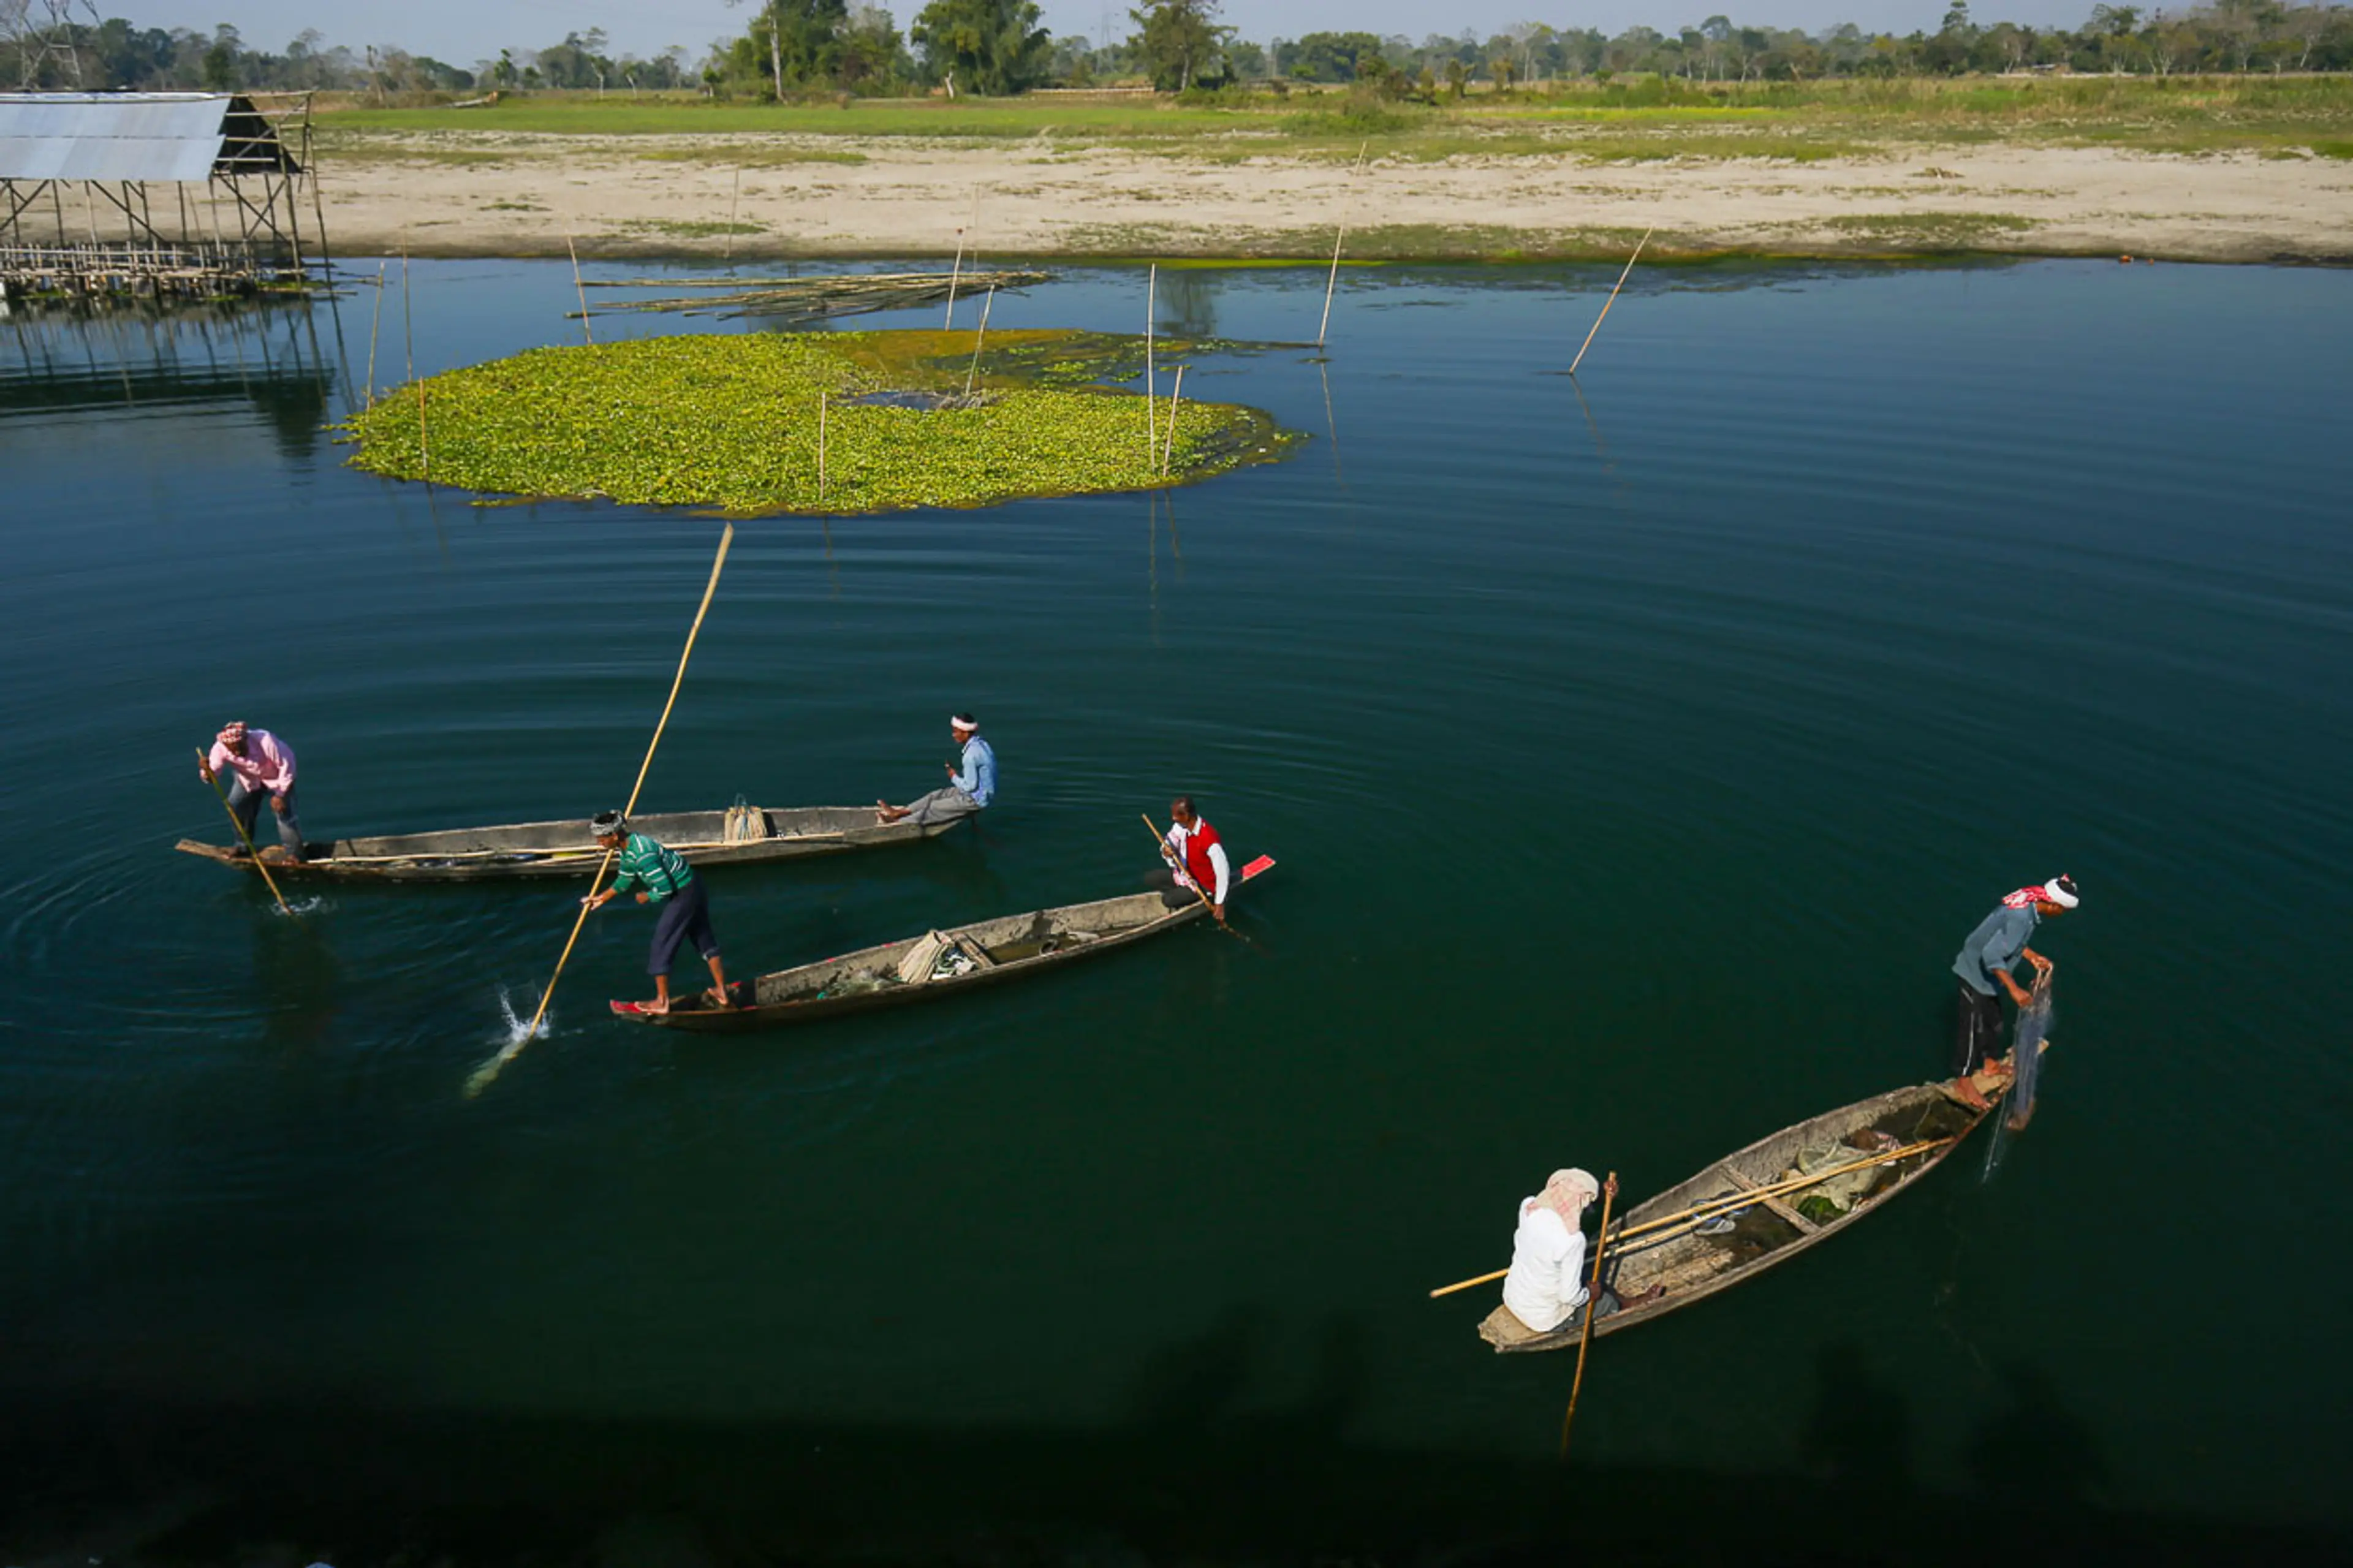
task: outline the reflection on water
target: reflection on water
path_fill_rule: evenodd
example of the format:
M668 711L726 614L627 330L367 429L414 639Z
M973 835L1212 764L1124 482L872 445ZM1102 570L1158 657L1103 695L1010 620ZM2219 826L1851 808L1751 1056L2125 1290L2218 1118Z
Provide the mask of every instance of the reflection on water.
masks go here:
M156 312L111 310L83 316L45 310L0 321L0 419L104 408L137 410L213 405L245 405L257 412L288 458L308 457L319 447L340 376L318 326L323 310L305 301L240 306L202 306Z

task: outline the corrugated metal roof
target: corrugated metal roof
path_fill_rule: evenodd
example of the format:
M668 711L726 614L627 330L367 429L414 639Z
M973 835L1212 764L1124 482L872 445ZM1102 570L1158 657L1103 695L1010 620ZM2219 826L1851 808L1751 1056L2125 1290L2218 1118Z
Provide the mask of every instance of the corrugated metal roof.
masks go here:
M26 181L204 182L214 173L290 166L275 137L247 100L231 95L199 93L0 93L0 178Z

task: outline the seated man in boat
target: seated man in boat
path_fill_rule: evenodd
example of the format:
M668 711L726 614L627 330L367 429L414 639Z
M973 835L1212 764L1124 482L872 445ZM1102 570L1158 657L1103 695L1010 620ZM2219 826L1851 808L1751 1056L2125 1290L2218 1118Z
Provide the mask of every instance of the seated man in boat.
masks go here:
M581 900L591 910L600 909L620 893L637 888L637 902L653 904L659 911L649 955L649 973L655 978L656 998L639 1005L641 1011L660 1016L670 1010L669 972L681 943L691 938L708 964L714 984L705 998L715 1007L730 1006L719 945L710 919L706 889L683 858L647 835L631 832L620 811L607 811L593 819L589 827L599 845L608 852L618 851L617 871L612 887Z
M1586 1279L1587 1243L1580 1228L1583 1210L1600 1194L1602 1187L1588 1172L1573 1168L1555 1172L1541 1193L1525 1199L1520 1206L1512 1262L1503 1286L1504 1307L1533 1334L1549 1333L1575 1323L1588 1294ZM1609 1316L1625 1304L1605 1282L1595 1316ZM1663 1294L1662 1287L1654 1287L1637 1300L1645 1302ZM1608 1187L1613 1200L1617 1191L1614 1177Z
M960 713L951 717L952 737L959 748L961 772L957 763L945 764L949 783L900 808L877 800L877 823L887 826L909 819L924 826L954 822L985 809L993 801L997 773L993 748L980 736L978 724L970 713Z
M295 795L296 759L290 748L270 731L233 721L220 731L207 757L200 764L200 773L207 783L215 783L223 770L232 774L227 800L249 842L254 831L261 801L266 795L274 814L283 858L299 862L304 858L304 842L297 816ZM230 852L241 858L248 852L242 843Z
M1959 1097L1982 1110L1987 1105L1983 1091L1971 1080L1984 1072L1998 1081L2003 1077L2002 1015L1997 984L2021 1009L2031 1005L2031 994L2014 979L2011 971L2021 957L2032 965L2039 976L2051 973L2053 963L2026 944L2042 920L2057 916L2078 906L2080 894L2072 878L2063 874L2044 884L2026 886L2011 893L1970 933L1952 966L1958 978L1953 1068Z
M1179 795L1170 805L1172 826L1165 835L1161 852L1166 869L1151 877L1151 885L1161 891L1165 905L1173 910L1192 906L1205 893L1215 919L1221 923L1226 922L1226 904L1231 879L1229 863L1217 830L1198 816L1191 796Z

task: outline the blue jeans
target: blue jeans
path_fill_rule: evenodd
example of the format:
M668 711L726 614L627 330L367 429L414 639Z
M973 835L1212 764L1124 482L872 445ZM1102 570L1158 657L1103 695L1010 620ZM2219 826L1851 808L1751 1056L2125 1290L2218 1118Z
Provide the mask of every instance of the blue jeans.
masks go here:
M249 789L242 776L232 773L227 797L229 808L243 826L248 839L252 837L267 792ZM285 795L286 811L281 815L274 814L280 845L290 856L297 859L304 858L304 842L298 821L295 787L290 786Z

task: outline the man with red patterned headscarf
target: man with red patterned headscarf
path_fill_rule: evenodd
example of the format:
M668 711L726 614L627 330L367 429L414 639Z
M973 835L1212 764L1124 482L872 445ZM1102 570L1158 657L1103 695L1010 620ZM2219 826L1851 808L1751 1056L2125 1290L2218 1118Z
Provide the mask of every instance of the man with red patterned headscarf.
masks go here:
M2079 906L2080 891L2072 877L2062 875L2043 883L2014 890L1970 933L1952 967L1959 981L1954 1052L1958 1092L1974 1104L1983 1098L1969 1080L1981 1065L2001 1057L2002 1017L1997 984L2021 1009L2031 1005L2031 994L2010 973L2021 958L2031 964L2039 976L2051 972L2052 963L2026 944L2042 920L2057 916Z
M295 785L296 763L291 747L269 731L237 720L226 725L200 765L200 774L210 784L225 773L230 777L227 801L250 841L263 797L268 799L275 816L283 857L295 862L304 858L304 841L297 816ZM240 843L231 852L242 857L246 847Z

